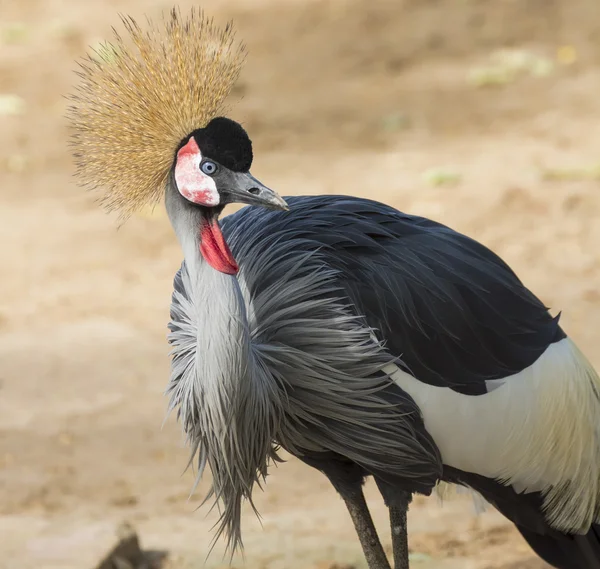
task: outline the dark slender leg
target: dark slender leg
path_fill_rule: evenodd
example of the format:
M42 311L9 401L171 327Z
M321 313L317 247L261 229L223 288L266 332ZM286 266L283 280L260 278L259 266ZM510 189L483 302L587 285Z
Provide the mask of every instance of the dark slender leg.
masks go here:
M333 453L322 453L318 455L304 455L299 457L302 461L324 473L345 502L356 530L369 569L391 569L389 562L380 541L366 502L362 489L365 473L361 467L345 458Z
M345 502L353 522L365 556L369 569L391 569L389 562L380 541L361 488L359 487L357 490L340 492Z
M376 477L375 479L379 489L389 510L390 525L392 538L392 544L394 564L395 569L409 569L409 557L407 527L407 511L412 498L412 494L399 488L395 485Z
M394 566L395 569L409 569L409 556L407 532L407 520L408 500L406 506L394 505L389 508L392 539Z

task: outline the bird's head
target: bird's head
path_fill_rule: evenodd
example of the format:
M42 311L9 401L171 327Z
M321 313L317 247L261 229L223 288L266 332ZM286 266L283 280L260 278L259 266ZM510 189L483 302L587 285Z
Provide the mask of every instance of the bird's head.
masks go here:
M231 24L221 29L201 13L194 10L185 18L174 8L158 26L149 21L143 30L132 18L122 18L126 34L115 33L115 40L89 55L80 65L79 82L72 95L68 115L73 133L71 141L79 180L83 185L104 190L101 199L108 210L118 210L124 216L162 199L167 191L167 205L175 196L179 201L180 211L194 207L201 226L213 228L204 241L222 242L216 219L226 204L233 202L287 210L285 201L249 174L253 156L250 138L240 124L219 115L242 67L245 52L243 44L236 42ZM235 262L226 265L210 262L220 270L233 273Z
M227 274L236 274L237 265L220 231L218 217L224 206L231 203L240 203L287 211L287 204L278 194L258 181L250 172L253 157L251 139L240 124L226 117L218 117L211 120L205 127L194 131L182 141L176 153L169 188L171 195L167 195L167 204L171 212L179 210L181 205L176 203L180 200L197 207L198 216L191 216L200 220L200 251L207 262L216 269Z
M178 192L189 202L208 208L218 208L230 203L239 203L262 206L275 209L287 209L287 204L279 195L259 182L250 172L253 157L251 140L241 125L230 119L223 117L218 117L211 120L206 127L196 130L183 140L176 154L173 172L173 179Z

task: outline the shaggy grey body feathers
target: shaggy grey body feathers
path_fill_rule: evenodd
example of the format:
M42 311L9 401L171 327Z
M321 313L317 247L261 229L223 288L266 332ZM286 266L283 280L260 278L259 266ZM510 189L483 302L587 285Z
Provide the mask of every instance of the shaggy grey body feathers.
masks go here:
M197 288L193 283L184 263L175 279L169 340L172 345L171 408L175 407L194 452L198 453L199 475L208 463L213 475L212 493L221 509L220 533L225 532L230 546L240 545L240 506L243 499L251 500L252 487L266 475L269 459L276 459L277 445L296 455L334 452L358 464L369 473L388 473L391 477L406 480L410 490L429 491L441 474L441 459L433 442L423 431L419 410L408 396L396 389L390 399L391 380L380 370L398 359L388 353L374 331L352 307L340 281L340 275L317 249L312 251L306 238L285 231L261 232L252 229L252 218L246 223L223 223L224 234L241 268L237 278L219 274L207 266ZM220 324L224 310L228 316L224 327ZM216 316L209 315L211 304Z
M317 464L320 457L338 456L398 490L428 494L444 473L440 451L423 425L422 413L411 398L381 370L394 363L422 382L469 397L488 394L488 381L513 375L533 364L549 346L565 337L557 321L500 258L478 243L433 221L411 216L372 201L342 196L289 197L289 213L248 207L222 220L222 231L241 269L237 277L218 274L196 254L199 244L189 242L179 227L189 226L196 212L186 205L169 208L187 260L175 279L170 340L173 346L173 366L170 387L172 407L179 407L179 414L193 449L198 452L201 471L207 462L214 475L213 494L222 509L220 532L226 533L233 548L240 543L240 504L244 498L251 500L252 487L264 477L278 445ZM470 484L468 475L460 474L463 483Z

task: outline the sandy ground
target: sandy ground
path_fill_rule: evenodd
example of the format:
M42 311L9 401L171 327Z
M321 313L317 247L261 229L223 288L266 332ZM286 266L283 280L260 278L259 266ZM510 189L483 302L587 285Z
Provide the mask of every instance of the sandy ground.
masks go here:
M502 255L553 311L563 311L563 324L596 365L600 365L600 223L600 75L596 0L472 0L226 1L210 0L203 5L220 19L233 16L251 52L231 116L244 122L256 146L254 174L283 193L347 193L378 198L403 209L436 218L479 239ZM124 519L134 523L147 549L169 551L171 568L204 567L214 517L196 509L209 481L188 501L193 475L183 473L188 455L173 419L160 429L167 405L163 393L168 375L166 332L171 282L181 256L163 212L136 217L121 228L72 183L61 96L70 90L74 58L109 33L118 12L156 15L169 4L142 1L0 0L0 239L2 243L2 276L0 280L0 568L92 569ZM245 559L235 558L234 567L312 569L364 567L345 508L323 477L292 460L273 471L265 491L257 497L263 526L249 512L245 518ZM475 517L471 502L458 498L440 507L436 499L417 499L409 515L411 546L415 568L539 569L543 567L512 528L494 510ZM522 51L501 59L502 85L477 87L472 76L501 47ZM387 545L386 511L371 485L368 498ZM208 569L223 566L220 547L205 564Z

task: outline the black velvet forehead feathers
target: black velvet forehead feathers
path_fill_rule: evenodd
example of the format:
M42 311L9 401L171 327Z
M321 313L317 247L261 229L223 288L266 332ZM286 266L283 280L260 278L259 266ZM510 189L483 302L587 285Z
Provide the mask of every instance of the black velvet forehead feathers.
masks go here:
M241 125L230 119L223 117L216 117L209 122L205 128L195 130L191 133L198 145L203 157L211 158L223 166L237 172L249 172L253 159L252 144L248 135Z

